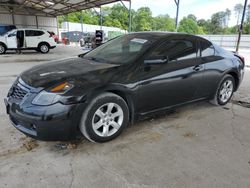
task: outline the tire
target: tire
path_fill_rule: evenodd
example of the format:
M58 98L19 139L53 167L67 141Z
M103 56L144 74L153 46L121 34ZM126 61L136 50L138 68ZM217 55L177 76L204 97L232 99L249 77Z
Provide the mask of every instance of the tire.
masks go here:
M45 54L49 52L50 50L50 48L48 44L44 43L40 44L38 48L41 53Z
M128 124L129 120L129 110L127 105L125 101L119 96L112 93L105 92L99 95L92 100L89 104L84 112L83 112L80 124L80 130L83 135L89 140L93 142L97 142L100 143L109 141L115 138L121 134L124 129Z
M218 106L222 106L227 104L230 100L232 96L235 89L235 80L232 76L227 74L222 79L216 91L216 93L214 97L210 102L211 103Z
M4 44L0 43L0 54L5 54L6 52L6 46Z

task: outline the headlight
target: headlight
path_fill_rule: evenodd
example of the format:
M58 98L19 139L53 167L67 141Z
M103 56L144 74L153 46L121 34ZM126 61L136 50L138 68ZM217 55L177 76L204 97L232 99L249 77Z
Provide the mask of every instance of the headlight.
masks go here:
M68 83L69 82L64 82L50 89L48 90L50 91L42 91L33 99L32 104L44 106L51 105L56 103L60 100L61 96L61 95L58 94L62 94L64 93L73 87L73 85Z
M32 104L46 106L46 105L50 105L55 103L59 101L60 97L58 94L54 93L46 92L47 91L43 91L41 92L33 99Z

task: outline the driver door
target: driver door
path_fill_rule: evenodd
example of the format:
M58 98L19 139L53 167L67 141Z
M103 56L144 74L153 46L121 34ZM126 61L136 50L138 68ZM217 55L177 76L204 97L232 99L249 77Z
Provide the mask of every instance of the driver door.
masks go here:
M16 30L12 32L7 35L7 47L9 48L16 49L17 47L17 42L16 37L17 31Z
M202 86L203 72L204 67L200 63L197 58L198 54L197 42L196 39L190 36L180 36L182 35L173 37L167 39L152 51L146 58L139 74L140 80L140 85L138 91L138 101L140 101L138 112L142 114L152 111L185 103L199 98L198 93L199 88Z

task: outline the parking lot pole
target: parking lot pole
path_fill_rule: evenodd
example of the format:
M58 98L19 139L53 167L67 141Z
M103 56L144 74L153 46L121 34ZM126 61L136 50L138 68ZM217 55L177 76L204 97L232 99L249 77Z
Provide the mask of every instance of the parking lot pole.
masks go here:
M102 11L102 7L100 5L100 26L101 24L100 30L102 30L103 22L103 16Z
M130 33L132 29L132 19L131 8L132 4L131 0L120 0L120 1L124 8L126 8L126 9L129 13L128 22L128 32ZM129 3L129 7L128 9L127 7L124 3L123 1L128 1Z
M69 37L69 23L68 14L66 15L67 23L67 35L66 35L68 39Z
M176 14L175 27L176 32L178 27L178 22L179 10L180 0L174 0L177 7Z
M131 26L132 28L132 20L131 7L132 5L131 0L129 0L129 34L132 30Z
M15 24L15 18L13 12L12 14L12 20L14 26Z
M81 31L83 35L83 14L81 9Z
M238 52L240 43L241 37L243 30L244 21L245 15L247 4L247 0L245 0L244 8L243 11L241 23L239 28L238 39L237 41L236 52Z

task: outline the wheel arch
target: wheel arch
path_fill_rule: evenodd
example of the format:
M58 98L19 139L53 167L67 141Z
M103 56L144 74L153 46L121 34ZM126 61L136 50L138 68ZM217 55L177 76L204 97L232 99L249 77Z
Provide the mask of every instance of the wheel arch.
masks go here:
M94 98L101 93L105 92L109 92L117 95L121 97L126 103L129 109L129 121L132 125L134 123L135 119L135 107L133 98L131 93L128 89L117 87L113 87L109 86L107 87L97 88L93 90L89 93L88 92L87 97L86 99L87 103L93 99Z
M0 42L0 44L2 44L7 50L7 46L4 42Z
M116 90L106 90L106 92L114 93L115 94L119 96L124 99L124 100L127 104L129 109L129 119L130 123L132 123L133 125L134 121L134 110L135 112L134 106L134 102L131 95L129 94L125 91L123 91L115 89Z
M227 74L232 76L234 79L235 83L235 87L234 91L236 91L237 90L239 86L239 82L240 82L238 74L234 71L232 70L230 70L226 72L225 75Z
M46 44L50 47L50 44L48 42L44 41L38 43L38 48L41 46L39 45Z

